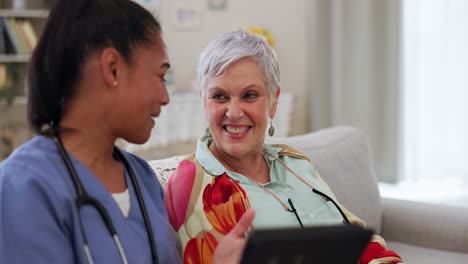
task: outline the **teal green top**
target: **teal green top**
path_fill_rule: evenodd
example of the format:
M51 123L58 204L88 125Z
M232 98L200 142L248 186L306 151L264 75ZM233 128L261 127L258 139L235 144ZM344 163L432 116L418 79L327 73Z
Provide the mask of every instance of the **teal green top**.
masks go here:
M262 153L270 169L270 182L262 185L279 197L283 203L289 206L288 199L291 199L304 226L324 225L337 224L343 223L343 218L332 202L327 202L319 195L312 192L311 188L304 183L293 174L274 158L264 153ZM196 157L201 166L210 174L214 176L219 176L225 173L230 177L238 181L247 194L252 208L256 209L256 215L254 221L255 228L290 227L300 227L299 223L294 213L286 211L278 200L244 175L226 170L224 166L215 158L208 148L212 138L205 136L200 138L197 144ZM318 181L315 169L310 162L306 160L285 155L279 156L280 148L276 148L264 143L263 147L265 151L277 157L297 174L321 192L331 195L325 187Z

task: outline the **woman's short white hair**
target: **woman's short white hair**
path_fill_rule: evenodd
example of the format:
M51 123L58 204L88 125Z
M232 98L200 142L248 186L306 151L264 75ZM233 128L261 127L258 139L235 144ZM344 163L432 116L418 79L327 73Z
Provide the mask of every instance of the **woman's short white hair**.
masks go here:
M198 85L203 96L205 94L206 86L206 79L216 77L224 73L231 64L243 58L251 58L258 63L266 78L268 83L269 95L273 95L280 86L280 72L277 57L275 52L264 36L252 33L247 30L242 28L226 33L209 43L200 56L197 70L198 80Z

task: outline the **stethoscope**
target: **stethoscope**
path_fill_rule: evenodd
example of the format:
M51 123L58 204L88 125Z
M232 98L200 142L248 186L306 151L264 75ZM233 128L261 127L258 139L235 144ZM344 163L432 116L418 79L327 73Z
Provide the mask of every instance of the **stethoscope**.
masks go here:
M54 131L54 138L60 154L74 183L77 193L77 197L75 201L75 205L78 213L78 217L81 231L84 243L83 248L89 263L94 264L89 248L89 246L86 235L84 231L83 222L81 218L80 210L82 206L87 205L93 206L100 214L118 249L123 263L128 264L127 258L122 246L119 238L110 216L104 206L97 200L89 195L84 188L71 161L69 156L65 149L61 140L58 134ZM113 154L123 163L126 170L128 172L132 182L144 220L150 243L153 263L158 263L156 245L153 232L150 221L140 188L133 170L123 154L116 148L114 148Z

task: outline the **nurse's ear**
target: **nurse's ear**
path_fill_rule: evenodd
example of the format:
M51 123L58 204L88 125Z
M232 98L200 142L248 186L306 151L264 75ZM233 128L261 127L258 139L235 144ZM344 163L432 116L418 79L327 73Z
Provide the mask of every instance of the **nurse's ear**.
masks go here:
M119 71L119 67L121 64L123 59L119 52L114 48L111 47L103 49L100 59L101 65L101 70L103 74L106 83L108 87L114 87L118 86Z

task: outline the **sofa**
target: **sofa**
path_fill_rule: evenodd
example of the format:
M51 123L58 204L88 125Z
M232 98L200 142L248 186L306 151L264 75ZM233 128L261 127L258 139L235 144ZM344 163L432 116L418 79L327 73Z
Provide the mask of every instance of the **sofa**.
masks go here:
M385 238L388 248L397 252L407 264L413 264L468 263L468 209L380 197L377 182L373 168L369 143L367 136L361 130L351 127L341 126L321 130L303 135L284 138L268 138L267 142L288 144L304 152L313 162L317 170L334 192L341 204L366 222L370 228ZM148 161L164 187L167 180L184 156L176 156L170 158Z

